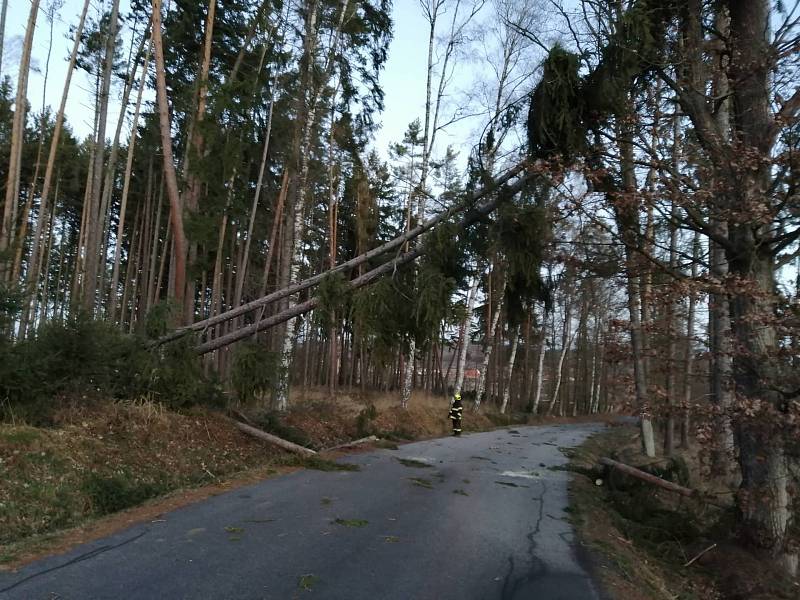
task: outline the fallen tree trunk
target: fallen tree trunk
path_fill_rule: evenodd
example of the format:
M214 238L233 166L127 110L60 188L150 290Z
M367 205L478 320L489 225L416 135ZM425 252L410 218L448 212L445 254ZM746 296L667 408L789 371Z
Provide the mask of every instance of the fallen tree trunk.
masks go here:
M241 422L236 421L235 424L240 430L249 435L263 441L299 455L307 457L314 456L317 454L315 451L293 443Z
M601 457L598 462L601 464L617 470L630 476L641 480L671 492L679 494L683 496L697 498L701 497L701 492L673 483L651 474L636 468L606 457Z
M202 355L229 345L235 342L249 337L260 331L267 329L312 310L319 304L319 298L312 298L304 302L264 319L240 328L220 337L200 344L194 348L195 352ZM424 245L403 254L348 282L349 289L354 290L371 283L380 277L394 271L400 266L416 259L425 253ZM507 189L508 195L495 197L481 205L470 209L459 222L459 228L465 228L492 212L505 198L520 191L531 176L525 175ZM298 286L293 286L283 291L290 290Z
M256 309L300 292L320 283L326 275L350 270L377 257L399 248L411 240L419 236L445 220L469 208L470 204L492 192L524 171L525 165L521 163L509 170L491 184L474 193L467 202L455 206L424 222L400 236L380 246L324 272L275 292L204 320L198 321L188 326L178 329L152 342L151 346L157 346L177 339L192 332L204 331L216 325L238 317ZM513 187L519 189L521 181L526 181L530 176L525 175Z
M378 437L374 435L371 435L366 437L355 440L348 442L324 449L323 452L327 452L339 449L344 448L355 446L367 443L378 441Z
M260 331L265 330L312 310L319 304L319 298L312 298L306 301L267 318L235 330L227 334L201 344L195 347L195 352L201 355L229 345L235 342L249 337ZM392 271L398 267L417 258L423 253L419 249L404 254L393 260L347 283L351 289L357 289L372 282L379 277Z

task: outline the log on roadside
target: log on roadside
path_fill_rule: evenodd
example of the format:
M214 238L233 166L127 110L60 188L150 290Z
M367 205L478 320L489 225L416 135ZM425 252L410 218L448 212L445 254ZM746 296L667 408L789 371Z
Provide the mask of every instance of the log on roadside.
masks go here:
M299 455L307 457L314 456L318 453L315 451L278 437L246 424L235 420L236 427L245 433L263 441Z
M630 476L654 485L671 492L687 497L701 497L700 492L671 482L631 466L606 457L601 457L598 462L603 465L617 470Z
M324 449L323 452L333 451L338 449L350 447L366 443L378 441L379 437L372 435L366 437L355 440L348 442Z

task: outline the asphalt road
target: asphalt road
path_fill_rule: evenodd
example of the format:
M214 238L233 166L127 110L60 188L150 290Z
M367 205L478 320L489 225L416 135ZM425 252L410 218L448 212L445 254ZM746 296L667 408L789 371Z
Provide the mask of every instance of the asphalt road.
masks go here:
M601 597L573 542L573 530L566 518L568 472L553 469L567 460L558 448L576 446L601 425L562 425L509 429L408 444L396 450L373 451L341 459L362 466L358 472L300 471L235 490L169 513L159 521L133 527L60 556L37 561L14 574L0 573L0 598L5 599L273 599L314 598L360 600L485 600L498 599L589 600Z

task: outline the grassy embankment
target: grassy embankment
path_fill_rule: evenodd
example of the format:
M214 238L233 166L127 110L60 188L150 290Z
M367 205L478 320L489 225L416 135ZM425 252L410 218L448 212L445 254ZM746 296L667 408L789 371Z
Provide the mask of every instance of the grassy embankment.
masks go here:
M800 583L783 580L771 560L757 557L737 543L734 514L735 482L714 479L709 475L708 458L700 447L680 450L672 460L647 459L641 452L637 429L632 426L616 426L590 438L585 444L571 453L571 470L577 471L571 486L571 516L583 545L589 548L597 559L599 574L610 596L616 600L745 600L795 600L800 597ZM707 499L685 498L632 478L598 468L596 460L602 456L610 457L701 492Z
M304 461L241 433L224 413L199 406L175 411L150 401L83 401L79 404L66 404L49 414L46 425L33 426L12 417L0 423L0 565L12 566L44 552L62 549L134 522L151 519L172 508L253 481L297 467L336 468L327 460ZM446 435L449 429L446 398L414 396L408 410L399 409L395 396L358 399L343 395L330 403L319 396L293 399L293 408L286 415L244 409L256 425L283 438L319 450L372 434L383 438L379 444L390 448L397 442ZM467 410L465 430L477 430L520 422L525 416L502 416L491 410L478 415Z

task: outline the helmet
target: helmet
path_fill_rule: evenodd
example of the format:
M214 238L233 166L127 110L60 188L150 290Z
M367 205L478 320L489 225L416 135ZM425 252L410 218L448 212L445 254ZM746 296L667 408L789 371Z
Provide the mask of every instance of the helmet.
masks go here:
M461 400L461 395L460 393L456 393L454 396L454 400L458 401Z

